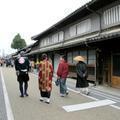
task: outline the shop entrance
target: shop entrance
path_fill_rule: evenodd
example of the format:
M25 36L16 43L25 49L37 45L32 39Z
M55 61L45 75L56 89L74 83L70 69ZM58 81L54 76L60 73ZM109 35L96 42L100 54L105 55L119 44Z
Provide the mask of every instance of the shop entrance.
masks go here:
M112 55L112 77L111 84L112 82L112 87L120 88L120 54L116 54Z

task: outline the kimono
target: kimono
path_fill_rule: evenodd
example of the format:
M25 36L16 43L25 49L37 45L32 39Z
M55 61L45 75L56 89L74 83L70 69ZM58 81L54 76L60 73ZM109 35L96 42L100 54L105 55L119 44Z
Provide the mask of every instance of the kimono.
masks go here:
M88 77L87 72L87 67L85 63L81 61L79 61L76 66L77 77L76 86L78 88L84 88L89 86L87 79L87 75Z
M45 92L50 92L52 89L52 83L53 71L53 67L51 63L47 60L44 60L40 62L39 66L39 70L38 79L39 77L38 82L40 91Z

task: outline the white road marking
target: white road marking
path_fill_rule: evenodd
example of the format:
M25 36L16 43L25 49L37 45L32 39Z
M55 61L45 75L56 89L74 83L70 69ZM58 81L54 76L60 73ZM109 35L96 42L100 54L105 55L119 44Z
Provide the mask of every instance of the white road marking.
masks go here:
M120 107L119 107L115 105L109 105L112 107L120 110Z
M70 88L67 89L73 92L77 93L81 95L89 98L94 100L98 100L98 99L91 96L90 96L80 93L77 91Z
M67 112L71 112L75 111L88 109L98 107L109 105L116 103L116 102L109 100L105 99L107 100L102 100L96 101L85 103L73 105L63 106L63 110L64 108Z
M83 97L84 96L91 99L95 100L99 100L100 99L94 98L94 97L83 94L80 93ZM112 107L120 110L120 107L119 107L115 105L109 105ZM71 91L77 93L79 93L78 91L74 90L70 88L67 88ZM100 93L97 94L96 92L96 94L100 96L104 97L106 96L100 95ZM113 101L118 102L120 101L113 100ZM108 96L107 99L110 99ZM94 93L93 91L92 93Z
M109 95L99 91L93 91L91 92L102 97L107 98L105 99L110 99L116 102L120 102L120 98L114 97L116 96Z
M3 89L4 96L6 109L7 115L8 120L14 120L14 119L11 107L9 100L7 91L4 80L3 74L1 69L0 68L1 77Z

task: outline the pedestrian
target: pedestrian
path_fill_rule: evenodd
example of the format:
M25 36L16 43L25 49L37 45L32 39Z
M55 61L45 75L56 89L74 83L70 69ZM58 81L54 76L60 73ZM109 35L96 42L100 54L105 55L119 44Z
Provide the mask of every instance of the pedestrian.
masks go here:
M21 95L20 93L20 97L28 96L27 90L28 88L29 74L28 75L29 67L29 62L28 58L24 56L24 52L22 50L19 55L18 56L18 57L15 61L15 68L17 76L17 80L19 83L19 88Z
M85 62L85 60L82 56L78 56L73 59L76 60L78 63L76 65L77 81L76 79L76 88L80 88L80 90L81 92L86 94L87 96L89 93L88 85L89 86L87 79L88 75L87 66Z
M50 99L52 88L52 83L53 71L53 67L51 61L50 63L47 56L48 55L44 53L43 55L42 53L42 60L39 65L39 70L38 81L40 93L41 97L40 96L40 101L43 101L49 104L50 103Z
M60 96L63 97L67 95L68 95L68 91L66 83L66 80L69 72L68 65L66 58L65 54L64 56L63 54L60 58L60 60L57 71L57 78L58 76L57 80L58 78L60 82L59 88L60 86Z

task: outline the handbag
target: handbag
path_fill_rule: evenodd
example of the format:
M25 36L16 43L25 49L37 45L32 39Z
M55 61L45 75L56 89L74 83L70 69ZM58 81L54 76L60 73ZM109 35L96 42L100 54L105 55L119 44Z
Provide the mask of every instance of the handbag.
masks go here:
M59 86L60 82L60 79L56 79L58 80L55 80L55 85L58 86Z

